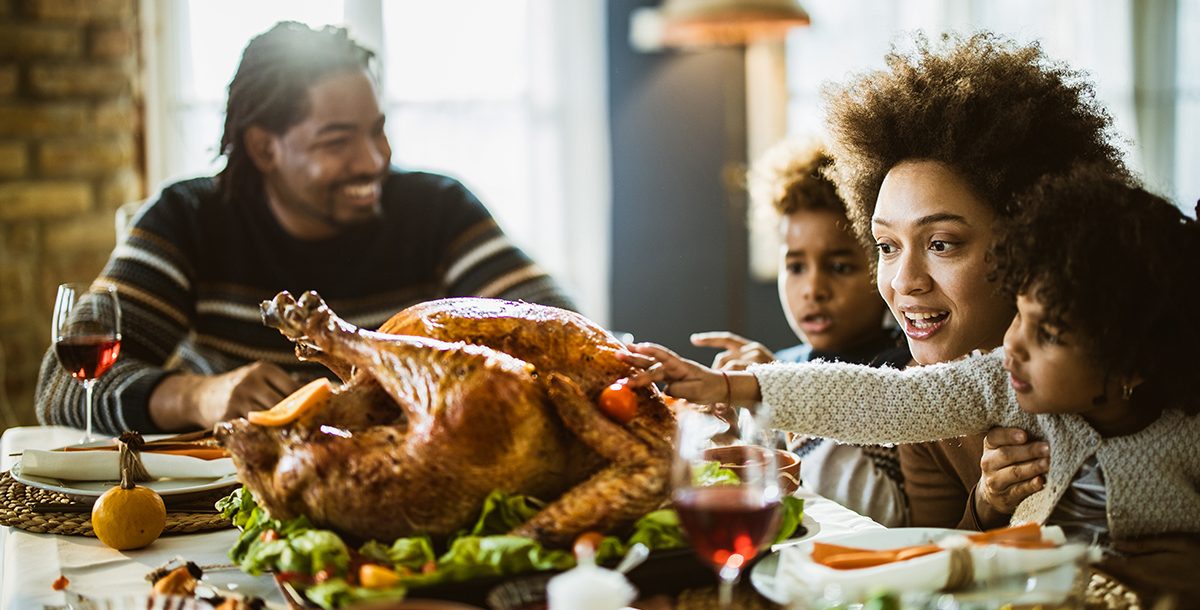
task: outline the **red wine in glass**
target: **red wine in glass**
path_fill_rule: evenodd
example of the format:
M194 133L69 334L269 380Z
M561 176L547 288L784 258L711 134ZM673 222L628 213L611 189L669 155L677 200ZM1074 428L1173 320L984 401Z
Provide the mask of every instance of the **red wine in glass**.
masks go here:
M62 369L83 384L85 391L85 435L81 442L91 442L92 435L93 388L97 379L113 366L120 352L121 313L116 288L111 286L66 283L59 286L53 314L51 335L56 355Z
M731 407L736 427L723 420L701 412L684 410L677 415L676 443L671 475L673 504L692 547L699 557L714 568L719 579L718 594L719 606L725 610L733 608L732 594L743 570L773 540L781 520L782 507L775 454L769 447L773 437L769 427L769 406L763 404L756 409Z
M674 496L674 506L696 553L714 567L718 572L732 562L741 567L753 559L770 543L778 529L781 513L781 503L778 497L764 497L761 490L734 485L680 489Z
M120 339L111 335L92 335L88 336L72 336L61 339L55 345L55 352L62 367L76 379L82 381L92 380L101 377L115 362L120 352Z

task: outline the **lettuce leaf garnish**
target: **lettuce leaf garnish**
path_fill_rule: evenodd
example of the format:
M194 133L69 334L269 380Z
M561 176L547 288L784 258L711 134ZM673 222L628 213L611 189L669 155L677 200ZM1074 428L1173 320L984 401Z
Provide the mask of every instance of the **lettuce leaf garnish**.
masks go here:
M692 473L692 480L693 486L700 487L705 487L723 485L736 485L741 482L736 473L729 469L723 467L719 461L705 461L697 468Z

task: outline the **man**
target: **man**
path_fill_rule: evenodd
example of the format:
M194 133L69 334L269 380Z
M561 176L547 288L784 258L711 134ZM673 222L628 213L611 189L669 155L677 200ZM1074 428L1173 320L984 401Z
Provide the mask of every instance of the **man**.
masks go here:
M335 27L315 31L304 25L285 21L250 42L231 84L221 151L228 164L217 176L172 184L140 212L128 237L118 244L96 283L118 287L123 315L121 355L114 367L96 383L94 426L109 434L133 429L150 432L212 427L213 423L270 407L322 368L297 361L286 338L261 323L257 304L280 291L317 290L347 321L372 329L409 304L447 296L477 295L573 307L556 283L507 240L481 203L457 181L441 176L390 168L391 151L369 66L373 55ZM41 422L84 427L83 389L60 369L51 350L43 359L36 396Z

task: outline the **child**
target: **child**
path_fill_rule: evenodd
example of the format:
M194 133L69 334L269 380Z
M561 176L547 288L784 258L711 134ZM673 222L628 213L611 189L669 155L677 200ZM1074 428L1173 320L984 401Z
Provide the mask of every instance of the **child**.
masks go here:
M751 364L778 361L798 363L820 358L867 365L880 353L899 345L899 333L883 324L889 313L877 291L865 248L852 234L843 201L837 196L836 187L822 173L833 163L818 140L803 142L784 141L771 148L749 173L749 185L757 200L770 203L778 217L781 242L778 279L779 299L790 326L803 343L773 354L761 344L727 332L701 333L692 336L694 345L724 349L714 360L714 367L726 370L742 370ZM789 445L801 458L801 478L809 488L886 526L900 526L906 523L906 505L895 447L839 444L820 437L798 436Z
M1019 426L1049 441L1053 456L1045 488L1023 500L1012 519L1063 525L1076 536L1101 542L1172 532L1194 534L1200 532L1200 370L1200 325L1194 312L1200 291L1195 262L1200 254L1200 227L1163 199L1109 177L1097 167L1081 167L1063 176L1045 178L1022 200L1019 213L994 253L998 280L1017 297L1018 313L1006 333L1002 349L952 362L898 371L835 363L757 365L746 372L722 373L680 358L659 346L641 343L627 359L649 369L630 380L637 385L665 379L672 394L698 403L762 401L772 407L777 427L857 442L917 442L977 432L996 424ZM892 255L881 246L880 257Z

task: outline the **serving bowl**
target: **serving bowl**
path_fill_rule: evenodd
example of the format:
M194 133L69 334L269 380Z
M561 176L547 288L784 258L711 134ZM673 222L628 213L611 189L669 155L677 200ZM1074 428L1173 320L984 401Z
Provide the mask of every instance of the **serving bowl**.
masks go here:
M760 461L764 459L768 450L762 447L743 445L710 448L705 451L706 458L720 463L721 467L729 470L741 477L747 465L756 460ZM774 449L774 453L778 472L780 490L783 495L791 495L798 489L801 483L800 472L801 460L795 453L784 449Z

